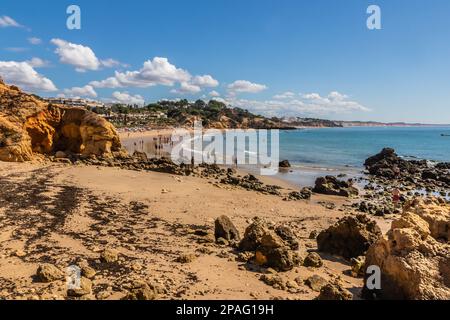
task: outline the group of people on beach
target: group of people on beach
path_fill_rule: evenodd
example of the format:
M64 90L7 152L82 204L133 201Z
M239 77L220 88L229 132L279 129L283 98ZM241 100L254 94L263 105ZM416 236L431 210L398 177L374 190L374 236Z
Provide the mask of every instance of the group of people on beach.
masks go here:
M164 155L164 153L165 147L169 146L171 149L174 145L174 141L173 141L171 136L164 136L160 135L157 137L153 137L152 142L146 142L149 147L149 149L153 146L153 150L149 150L149 154L150 153L153 153L154 156L160 156ZM139 141L134 143L135 150L138 150L144 152L146 143L143 139Z

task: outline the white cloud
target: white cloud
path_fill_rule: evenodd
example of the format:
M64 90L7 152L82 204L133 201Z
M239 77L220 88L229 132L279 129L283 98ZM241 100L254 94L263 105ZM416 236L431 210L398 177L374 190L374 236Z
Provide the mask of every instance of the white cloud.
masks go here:
M184 82L182 84L181 82L180 88L171 90L172 93L179 94L193 94L201 92L202 89L199 86Z
M129 66L125 64L120 62L120 61L110 58L108 59L102 60L100 61L101 65L107 68L111 68L120 66L123 67Z
M201 87L217 87L219 84L219 82L210 75L205 75L201 76L196 76L192 79L191 84L194 85Z
M212 91L208 94L212 97L220 97L220 93L214 90Z
M87 85L83 87L74 87L70 89L65 89L64 92L67 95L72 96L89 97L96 98L97 96L97 94L93 87L89 85Z
M30 60L26 61L28 64L35 68L40 68L48 66L50 64L49 61L44 60L36 57L34 57Z
M4 15L0 17L0 27L22 27L21 25L12 18Z
M30 37L32 38L28 38L28 42L33 45L38 45L42 43L42 40L40 38L34 37Z
M229 93L233 94L240 93L258 93L263 91L267 89L266 85L259 84L244 80L237 80L228 86Z
M112 95L115 100L115 102L126 104L134 104L141 105L141 106L145 104L145 101L143 97L139 95L131 95L127 92L121 92L115 91Z
M189 83L192 77L188 72L175 66L169 62L167 58L156 57L152 60L146 61L141 69L137 71L115 72L115 76L101 81L94 81L90 83L95 87L102 88L140 87L144 88L159 85L172 86L176 83Z
M3 50L5 50L11 52L18 53L27 51L30 49L23 47L8 47Z
M297 95L296 94L292 92L288 91L286 92L285 92L281 94L275 95L273 98L277 100L281 100L293 98Z
M64 40L58 39L52 39L51 43L57 46L55 53L58 54L61 63L72 65L76 67L76 71L80 72L84 72L87 70L98 70L101 64L99 60L96 56L92 49L86 46L81 45L68 42Z
M33 67L27 62L4 61L0 61L0 73L4 80L9 83L17 85L27 90L57 91L56 87L50 79L46 78L35 71Z
M335 91L330 93L327 97L323 97L316 93L305 94L297 99L293 98L280 100L253 100L230 98L226 100L226 103L233 106L242 108L267 116L321 116L333 114L343 114L353 112L368 112L372 110L357 102L350 100L348 96Z

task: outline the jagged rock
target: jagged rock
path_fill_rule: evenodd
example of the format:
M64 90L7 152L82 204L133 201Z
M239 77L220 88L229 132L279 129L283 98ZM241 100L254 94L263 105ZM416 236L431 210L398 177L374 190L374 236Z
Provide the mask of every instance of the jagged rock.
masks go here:
M336 224L321 232L317 238L318 247L319 251L339 255L347 259L349 259L363 255L364 255L368 248L379 239L382 235L381 231L374 220L369 219L366 215L359 215L355 216L348 216L341 219Z
M53 265L49 264L43 264L38 267L36 275L38 281L40 282L49 283L55 281L64 279L64 274L60 269Z
M318 297L317 296L317 300L339 301L344 300L352 300L353 296L351 292L341 286L340 284L336 283L329 283L323 287L322 288Z
M321 258L317 253L313 252L314 253L309 253L305 259L304 260L303 264L305 267L309 267L318 268L323 266L323 262Z
M363 291L365 298L424 300L450 300L450 244L448 243L449 205L433 198L425 201L419 200L412 201L406 205L402 217L393 223L389 232L370 247L367 253L365 267L378 266L381 271L381 290L369 290L366 286Z
M325 177L321 177L316 180L315 185L313 192L321 194L329 195L333 195L347 197L357 196L359 193L358 189L354 187L350 181L339 181L336 177L332 176L327 176Z
M288 160L284 160L280 162L279 165L280 168L290 168L291 166L290 162Z
M84 277L81 277L79 284L79 287L75 288L69 288L67 291L67 295L71 297L80 297L91 294L92 292L92 281Z
M295 191L291 192L287 195L284 200L286 201L299 200L307 200L311 199L312 193L311 189L306 187L302 189L301 188L300 192Z
M328 284L328 281L326 280L322 277L318 275L313 275L305 280L304 283L314 291L319 292L320 292L323 287Z
M265 221L261 219L255 219L255 221L247 228L244 236L239 245L239 249L243 251L251 251L255 252L255 259L256 263L262 266L271 267L278 270L285 271L291 270L296 265L299 263L298 253L291 249L298 246L294 240L292 231L288 231L287 227L281 228L271 229L269 224Z
M156 288L152 288L147 284L139 281L135 281L137 282L133 283L132 287L128 293L122 300L139 300L143 301L154 300L157 298L157 290L154 289Z
M215 235L216 239L222 238L228 241L235 240L235 241L239 241L240 240L240 236L238 231L232 222L230 218L224 215L215 220Z
M114 152L125 153L122 148L119 137L114 127L103 118L85 109L58 105L52 105L43 101L39 97L22 92L16 87L0 83L0 161L19 162L32 160L35 154L51 154L58 151L67 151L78 154L88 155L92 154L99 155L110 155Z
M100 260L105 263L109 263L108 264L117 262L119 257L119 253L115 250L111 249L108 248L103 251L100 256Z

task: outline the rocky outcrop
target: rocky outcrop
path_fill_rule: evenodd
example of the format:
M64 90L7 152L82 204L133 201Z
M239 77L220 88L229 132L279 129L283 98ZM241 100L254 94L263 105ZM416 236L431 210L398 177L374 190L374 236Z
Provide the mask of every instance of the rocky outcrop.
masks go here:
M341 256L347 259L355 258L359 256L364 255L371 245L377 241L382 235L381 231L374 220L369 219L366 215L358 215L356 216L348 216L341 219L334 225L323 231L318 235L317 240L319 251L333 254Z
M450 205L441 200L430 199L426 200L414 200L406 205L402 217L393 222L391 229L386 236L381 238L371 246L367 253L365 266L378 266L381 270L381 290L370 290L366 287L363 292L365 297L385 299L436 300L441 299L446 300L450 299L450 246L449 241Z
M291 230L284 226L275 228L265 221L265 220L257 218L246 230L243 238L239 245L239 250L254 252L255 256L254 261L259 265L276 269L280 271L287 271L299 264L300 260L297 252L299 244Z
M233 240L238 241L240 240L240 236L238 231L232 222L230 218L224 215L215 220L215 236L216 240L220 238L222 238L228 241L232 241Z
M0 81L0 161L19 162L32 160L36 154L53 154L59 151L84 155L98 155L102 156L111 155L115 152L123 153L119 137L114 127L104 119L93 113L82 108L67 107L59 105L48 104L36 96L25 93L15 86L9 86Z
M332 176L327 176L325 177L321 177L316 180L315 185L313 192L321 194L348 197L357 196L359 193L358 189L354 187L351 181L339 181L336 177Z

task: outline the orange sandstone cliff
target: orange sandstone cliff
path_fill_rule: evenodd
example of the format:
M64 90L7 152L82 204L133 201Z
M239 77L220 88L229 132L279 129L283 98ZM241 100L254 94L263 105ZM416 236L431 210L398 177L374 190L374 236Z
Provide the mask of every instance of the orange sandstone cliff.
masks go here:
M52 154L58 151L68 152L85 155L111 156L115 154L124 152L118 135L113 125L104 119L93 113L82 108L68 107L50 104L33 95L25 93L15 86L8 86L0 79L0 161L19 162L32 160L36 154Z

